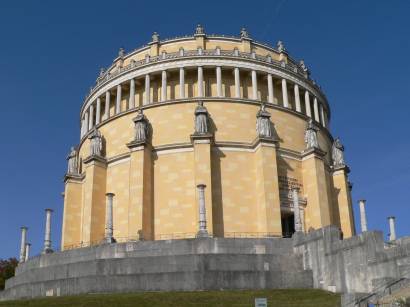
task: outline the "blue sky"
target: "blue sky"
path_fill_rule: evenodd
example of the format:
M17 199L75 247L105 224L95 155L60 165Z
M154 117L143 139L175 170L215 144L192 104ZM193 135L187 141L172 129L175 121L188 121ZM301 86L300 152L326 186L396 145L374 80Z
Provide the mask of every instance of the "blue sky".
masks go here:
M254 2L234 1L86 1L0 1L0 104L1 108L0 133L0 259L18 255L20 232L19 227L26 224L29 228L28 237L33 246L33 252L38 253L42 247L45 215L44 208L49 207L55 210L52 228L53 244L58 247L61 234L63 176L66 169L66 156L70 146L79 142L79 111L84 96L96 77L100 67L109 65L121 46L130 51L149 41L153 31L157 31L163 38L193 33L195 25L199 22L203 24L207 33L237 35L245 25L254 39L272 44L281 39L292 56L299 59L303 58L312 71L312 76L322 86L332 108L331 132L340 137L346 147L346 158L351 169L350 179L354 184L353 195L357 226L358 219L357 200L362 197L368 200L367 212L369 228L388 232L387 215L397 216L397 232L399 236L410 234L409 212L410 200L410 124L409 74L410 70L410 1L258 1Z

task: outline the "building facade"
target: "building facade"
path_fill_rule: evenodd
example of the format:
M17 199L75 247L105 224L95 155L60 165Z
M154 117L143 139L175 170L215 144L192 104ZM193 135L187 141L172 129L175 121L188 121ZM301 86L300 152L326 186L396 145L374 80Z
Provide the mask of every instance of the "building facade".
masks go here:
M192 36L163 40L155 32L149 44L126 54L122 48L110 68L101 70L95 85L87 96L80 112L81 137L78 146L73 147L68 157L68 169L65 180L62 250L96 244L108 238L121 241L176 239L207 235L215 237L244 237L289 236L295 231L306 232L329 225L339 226L345 238L355 234L348 170L343 158L343 147L338 139L334 140L329 130L330 108L326 97L312 79L303 61L294 61L280 41L276 48L254 41L243 28L238 38L206 34L199 24Z

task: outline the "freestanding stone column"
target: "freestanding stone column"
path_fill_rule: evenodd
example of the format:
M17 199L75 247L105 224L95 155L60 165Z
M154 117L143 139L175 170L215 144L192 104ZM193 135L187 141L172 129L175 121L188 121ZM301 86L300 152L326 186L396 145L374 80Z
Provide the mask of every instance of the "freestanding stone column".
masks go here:
M289 103L287 89L287 83L286 79L282 79L282 89L283 103L284 107L289 108Z
M30 243L26 243L25 246L25 260L23 261L27 261L29 259L30 251L31 244Z
M301 232L302 230L302 222L300 216L299 198L298 195L298 189L299 188L296 187L292 188L292 194L294 213L294 224L295 232Z
M315 121L319 123L320 122L319 111L318 102L316 97L314 97L314 117Z
M309 93L306 89L305 94L305 103L306 115L311 118L312 116L311 112L310 97Z
M106 203L106 214L105 225L106 223L105 230L105 239L106 243L111 243L115 242L115 241L113 237L113 199L115 195L114 193L106 193L106 198L107 196Z
M52 253L53 251L51 247L51 213L54 211L51 209L45 209L46 215L45 234L44 245L43 254Z
M222 97L222 71L221 66L217 66L216 69L216 75L217 91L217 95L218 97Z
M19 262L21 263L25 261L25 255L26 243L27 227L23 226L22 228L21 226L21 240L20 255Z
M198 83L198 97L202 97L204 96L203 85L203 68L202 66L198 66L198 79L197 77Z
M300 96L299 93L299 87L296 83L294 86L295 103L296 110L297 112L301 112Z
M366 217L365 206L366 200L359 200L360 218L361 224L361 228L362 232L366 232L367 230L367 221Z
M110 98L111 96L110 91L107 91L105 97L105 109L104 116L104 120L109 118L110 114Z
M235 67L234 70L235 87L235 97L237 98L241 98L240 85L240 75L239 68L237 67Z
M197 234L197 237L208 237L207 227L206 216L205 195L205 189L206 185L204 184L198 184L197 187L198 192L199 210L199 230Z
M179 98L181 99L185 98L185 79L184 68L182 67L180 67L179 73L180 81L179 88L180 86L179 93Z
M91 130L93 127L94 123L93 119L94 115L94 108L93 104L91 104L89 110L89 116L88 121L89 119L88 126L88 130Z
M116 101L115 114L119 114L121 112L121 108L122 92L122 87L120 83L118 86L117 84L117 92Z
M252 70L251 74L252 84L252 99L257 100L258 98L258 91L257 78L257 74L255 70Z
M274 92L273 79L272 74L268 74L267 76L268 86L268 99L269 103L274 103Z
M95 122L97 126L100 122L101 118L101 101L100 97L97 98L96 107L96 122Z
M388 218L390 230L390 234L389 239L391 241L395 241L396 239L395 221L395 217L393 216L392 216L388 217Z
M144 105L149 104L150 104L151 100L150 95L150 76L151 75L147 74L145 76L145 96Z
M161 101L163 102L167 100L167 72L168 71L164 70L162 72L162 76L161 93Z
M129 104L129 108L132 109L135 107L135 80L132 78L130 81L130 89Z
M320 110L322 122L323 127L327 128L326 127L326 122L324 109L322 104L320 104Z

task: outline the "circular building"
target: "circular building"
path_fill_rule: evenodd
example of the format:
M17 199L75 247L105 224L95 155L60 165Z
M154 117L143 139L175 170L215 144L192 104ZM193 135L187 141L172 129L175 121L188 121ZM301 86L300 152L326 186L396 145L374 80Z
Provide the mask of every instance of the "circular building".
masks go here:
M276 48L254 41L243 28L239 37L206 34L199 24L193 35L163 40L155 32L149 44L128 53L121 49L110 67L102 69L94 85L85 99L80 112L81 135L78 146L73 147L68 157L68 171L65 177L64 210L61 250L97 244L103 242L189 238L200 236L225 237L288 237L295 231L306 232L329 225L339 226L345 238L355 234L347 167L343 158L343 147L339 140L334 140L328 129L331 112L327 99L319 87L310 77L309 71L303 61L297 61L290 56L282 42L278 42Z

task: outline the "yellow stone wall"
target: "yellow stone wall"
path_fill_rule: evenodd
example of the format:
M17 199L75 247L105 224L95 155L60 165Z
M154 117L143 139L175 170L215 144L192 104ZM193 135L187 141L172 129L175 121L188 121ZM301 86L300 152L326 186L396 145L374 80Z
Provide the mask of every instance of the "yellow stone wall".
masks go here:
M323 126L318 133L319 144L324 153L305 155L304 134L308 117L295 112L295 102L292 85L288 83L289 110L283 107L282 88L280 79L274 79L274 103L266 105L278 136L277 144L258 140L256 132L256 115L260 107L260 102L252 101L252 85L250 71L240 70L240 89L243 99L235 100L235 84L232 70L222 68L222 85L223 99L205 98L205 105L210 115L210 126L213 133L205 142L190 138L194 130L194 112L197 101L197 70L186 68L185 73L185 100L179 100L179 71L173 70L167 71L167 103L161 103L161 73L151 74L150 96L152 103L145 104L144 78L135 79L135 107L142 107L152 127L152 136L149 143L137 148L126 146L134 137L134 124L132 120L136 115L137 109L129 110L129 81L122 84L121 114L115 115L116 87L111 89L110 118L97 126L105 141L105 162L84 163L89 156L89 141L86 137L79 146L80 178L66 181L62 244L63 249L83 243L100 241L104 234L105 206L105 192L114 192L114 235L119 241L133 239L165 239L174 237L193 236L198 229L198 203L196 186L200 183L206 184L205 195L207 213L208 229L214 236L228 236L238 234L273 233L281 235L281 214L290 210L281 206L279 177L294 180L300 185L300 197L306 201L304 226L306 230L333 224L341 227L346 237L354 234L353 216L351 210L351 200L346 176L332 171L330 153L332 138ZM275 60L288 60L285 55L249 41L232 41L198 37L184 40L154 44L131 53L123 59L123 66L142 59L147 55L154 56L163 52L178 52L181 47L188 51L197 48L231 50L235 48L243 52L254 52L259 55L269 55ZM207 97L217 96L215 68L204 67L204 91ZM267 76L257 75L258 99L264 101L268 100ZM101 100L101 114L105 109L105 95ZM304 99L302 91L299 98L304 111Z

